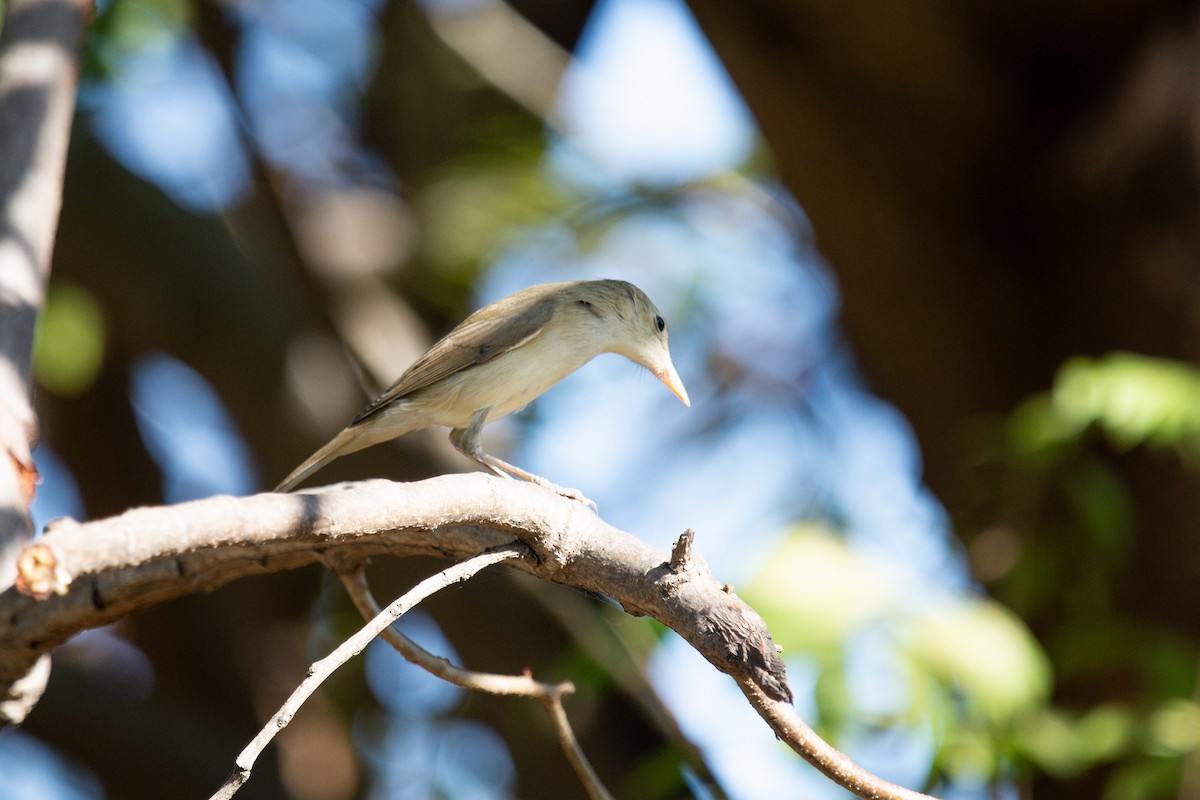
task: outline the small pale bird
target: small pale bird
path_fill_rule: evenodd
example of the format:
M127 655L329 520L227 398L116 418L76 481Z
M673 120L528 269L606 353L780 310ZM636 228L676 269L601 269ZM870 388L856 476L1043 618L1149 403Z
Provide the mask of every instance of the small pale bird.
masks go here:
M527 288L476 311L427 351L389 388L355 417L351 424L289 474L275 491L286 491L336 458L432 425L450 427L450 440L456 449L498 475L518 477L590 504L578 491L561 487L483 452L480 435L484 425L520 409L602 352L618 353L651 371L688 407L691 403L669 355L666 322L649 298L637 286L615 279L544 284Z

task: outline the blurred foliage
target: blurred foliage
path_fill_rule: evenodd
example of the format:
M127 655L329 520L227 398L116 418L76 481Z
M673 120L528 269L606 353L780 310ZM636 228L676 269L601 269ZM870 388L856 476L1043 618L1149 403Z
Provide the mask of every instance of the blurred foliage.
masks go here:
M196 12L194 4L185 0L114 0L102 4L92 29L95 41L92 53L104 62L115 55L119 56L149 46L154 46L193 26Z
M1012 416L1010 436L1014 455L1032 460L1053 461L1080 444L1086 431L1093 428L1102 432L1113 446L1121 450L1143 445L1157 449L1173 449L1189 460L1191 469L1200 469L1200 371L1190 365L1174 361L1120 352L1096 359L1079 357L1066 362L1057 375L1050 393L1031 399Z
M969 545L976 573L987 581L993 593L1037 629L1060 683L1098 687L1107 700L1080 708L1069 695L1020 717L1004 746L1034 769L1063 780L1075 780L1102 765L1108 768L1104 798L1176 797L1185 763L1200 756L1195 693L1200 647L1196 640L1166 626L1143 626L1124 613L1115 587L1135 565L1129 562L1141 520L1132 492L1112 459L1140 448L1149 459L1173 453L1197 481L1200 463L1200 369L1177 361L1120 352L1097 358L1072 358L1061 366L1049 391L1023 402L979 447L979 526Z
M926 597L919 587L905 585L899 571L858 550L836 532L813 523L794 527L744 594L765 617L786 653L817 664L817 725L835 740L845 740L864 725L925 725L940 733L935 775L959 781L982 775L999 781L1014 764L1064 780L1077 779L1100 766L1109 767L1105 799L1173 797L1185 761L1200 754L1200 707L1193 698L1198 658L1196 643L1165 630L1139 628L1124 618L1111 590L1117 574L1125 569L1138 519L1129 490L1105 455L1137 448L1174 453L1194 472L1200 465L1200 370L1175 361L1118 352L1101 358L1073 358L1062 366L1050 390L1017 407L981 452L993 503L998 489L1000 514L972 541L972 553L997 598L1037 625L1044 617L1059 620L1037 642L1026 623L1001 603L985 597ZM864 636L888 653L903 702L881 714L849 681L846 669L852 643ZM1108 682L1133 689L1113 691L1109 701L1075 710L1067 698L1051 701L1053 678Z
M526 139L509 139L509 148L493 141L491 152L471 154L456 160L432 179L418 194L415 206L423 221L422 254L437 269L466 283L475 277L482 265L500 255L527 227L561 217L570 204L579 202L562 187L548 181L543 162L543 149Z
M548 167L547 141L531 139L531 132L511 125L497 128L482 146L461 155L427 176L414 195L414 208L421 221L422 233L419 259L434 276L467 285L496 260L537 236L543 241L560 236L570 241L570 247L580 253L591 253L604 244L606 235L624 221L646 214L663 213L683 222L681 208L708 192L736 195L758 190L740 174L718 174L667 189L620 181L598 185L566 176L563 171ZM559 144L562 159L584 158L567 145Z
M36 380L43 387L63 397L75 396L88 389L100 371L104 354L105 338L103 311L95 298L86 288L74 283L55 280L48 287L45 305L36 325L33 352L33 367Z
M854 631L882 615L891 616L895 596L888 583L888 573L883 565L866 562L841 538L819 525L798 526L783 540L766 567L743 591L750 603L772 623L772 633L787 650L802 650L819 654L837 652Z
M935 773L959 778L1000 773L1016 732L1029 716L1040 712L1049 698L1051 674L1048 658L1019 619L994 601L983 597L924 594L921 588L905 584L902 572L855 548L834 531L812 524L796 527L775 551L768 565L744 591L747 600L766 617L775 638L792 657L809 656L818 664L817 725L835 741L864 726L929 728L940 733ZM881 715L860 692L873 693L870 687L848 686L845 672L851 644L867 635L870 647L887 652L890 676L881 676L883 683L895 685L902 700Z

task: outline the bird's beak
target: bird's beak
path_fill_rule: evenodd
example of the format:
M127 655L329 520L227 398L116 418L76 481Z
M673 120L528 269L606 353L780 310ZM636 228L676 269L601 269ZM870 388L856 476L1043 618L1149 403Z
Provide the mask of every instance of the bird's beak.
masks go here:
M668 355L664 366L651 370L685 406L690 407L690 401L687 392L674 367Z

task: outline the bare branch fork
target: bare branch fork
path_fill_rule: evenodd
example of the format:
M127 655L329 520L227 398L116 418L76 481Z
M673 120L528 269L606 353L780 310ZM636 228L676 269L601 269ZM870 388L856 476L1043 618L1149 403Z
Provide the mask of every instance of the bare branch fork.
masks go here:
M761 618L709 572L703 561L691 553L690 536L683 536L670 557L604 522L584 507L529 484L474 474L445 476L411 484L372 481L335 486L292 495L264 494L246 498L217 497L174 506L135 509L113 518L86 523L64 520L50 526L45 536L22 552L19 581L25 592L39 593L42 600L12 588L0 594L0 688L20 678L41 655L82 630L111 622L131 612L190 592L214 589L235 578L292 568L323 559L333 564L350 564L372 555L437 555L459 561L519 540L538 556L507 563L542 579L608 595L631 614L654 617L676 631L718 669L732 676L776 735L835 781L864 798L909 799L927 797L873 777L819 738L795 715L782 662Z
M565 755L580 778L592 800L612 800L612 796L605 788L584 754L569 723L561 698L575 691L574 685L569 682L554 684L535 681L530 675L510 676L483 673L459 668L445 659L432 655L394 628L387 627L379 634L409 661L443 680L465 689L480 691L496 695L509 695L529 697L537 700L547 712ZM333 559L331 565L362 615L367 618L375 618L382 614L366 580L365 568L360 562L350 568L341 567Z
M510 546L503 549L482 554L457 564L421 582L382 611L377 611L365 626L346 640L330 654L313 664L307 676L251 742L237 757L235 770L220 789L212 796L211 800L229 800L249 777L256 759L279 731L286 727L300 707L322 682L338 668L357 655L376 637L385 631L402 615L439 590L469 578L487 566L522 555L524 547Z

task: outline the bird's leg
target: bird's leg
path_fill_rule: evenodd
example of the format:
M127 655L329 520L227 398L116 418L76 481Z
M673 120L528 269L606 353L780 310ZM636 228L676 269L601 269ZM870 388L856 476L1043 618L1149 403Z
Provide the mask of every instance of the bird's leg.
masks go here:
M481 441L481 432L487 418L488 409L483 409L475 413L468 427L451 430L449 438L452 444L458 451L502 477L519 478L554 492L560 495L585 504L598 513L597 505L577 489L562 487L534 474L506 462L483 451Z
M475 413L468 427L452 429L449 435L449 439L453 447L461 453L484 466L500 477L512 478L514 476L495 463L498 459L488 461L491 457L482 451L481 432L486 420L489 409L485 408Z

